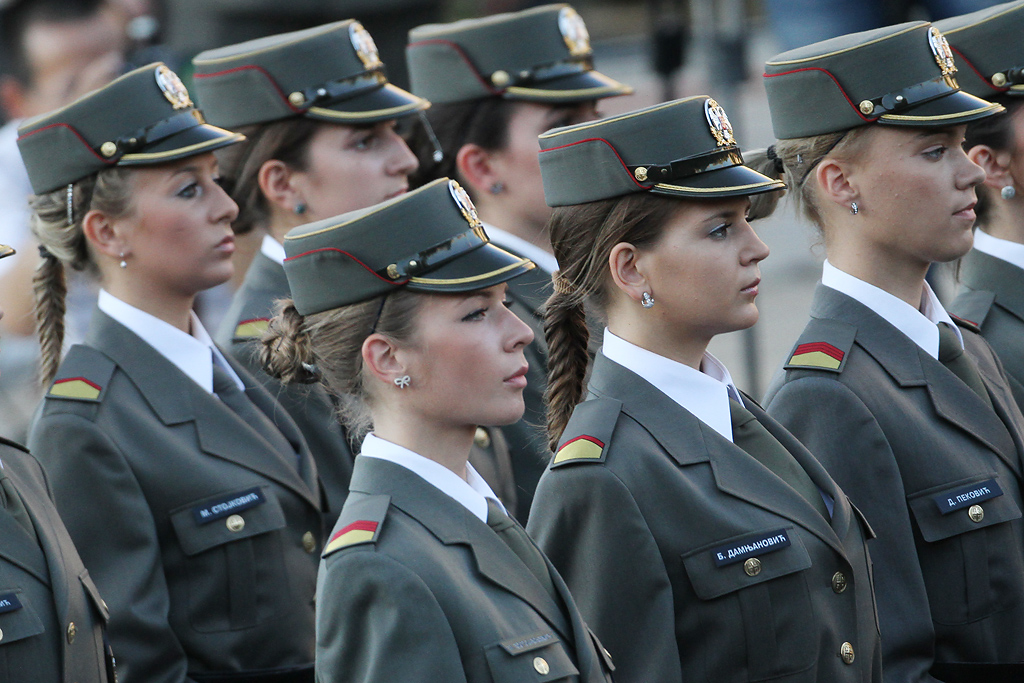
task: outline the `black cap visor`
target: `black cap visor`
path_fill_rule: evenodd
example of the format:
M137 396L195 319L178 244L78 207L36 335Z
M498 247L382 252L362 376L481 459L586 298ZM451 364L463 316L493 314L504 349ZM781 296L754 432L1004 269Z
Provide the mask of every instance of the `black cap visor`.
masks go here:
M118 165L152 165L184 158L212 151L245 140L244 135L206 124L199 124L180 132L144 146L138 151L124 154L118 161Z
M503 93L503 97L507 99L542 102L563 103L579 102L621 95L631 94L634 89L594 70L589 70L523 86L508 86Z
M706 198L744 196L785 189L783 181L770 178L744 165L736 165L729 167L700 173L666 183L657 183L649 190L654 194L692 198Z
M536 267L532 261L514 255L491 243L487 243L419 276L410 277L406 285L409 290L423 292L465 292L481 290L506 281L524 273Z
M306 117L337 123L354 124L372 123L395 119L426 109L430 106L429 102L390 83L386 83L382 86L323 106L312 106L304 112Z
M921 127L938 127L962 124L1003 112L1005 108L1001 105L984 100L963 91L956 91L908 108L897 113L887 113L876 119L879 124Z

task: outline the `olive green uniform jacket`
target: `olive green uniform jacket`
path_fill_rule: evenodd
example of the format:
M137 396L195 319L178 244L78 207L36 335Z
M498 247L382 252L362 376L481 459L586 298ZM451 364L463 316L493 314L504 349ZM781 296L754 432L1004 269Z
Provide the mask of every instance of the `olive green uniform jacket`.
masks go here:
M38 462L19 445L0 437L0 476L6 476L21 499L36 532L36 539L7 511L6 505L0 507L0 680L15 683L113 683L112 662L104 642L103 629L108 616L107 609L80 558L52 502L44 473Z
M956 298L949 307L949 311L979 327L982 335L997 353L1003 365L1011 388L1019 406L1024 411L1024 270L1006 261L980 251L971 251L961 260L960 279L961 288Z
M865 515L878 535L871 548L887 682L929 680L929 670L941 680L951 673L949 663L1024 662L1024 526L1021 519L1021 462L1023 421L996 356L980 335L961 324L966 352L976 363L996 410L992 410L956 376L872 310L847 295L819 284L812 303L811 318L794 350L830 346L832 358L840 361L835 369L800 367L797 353L768 391L767 410L808 447ZM1003 493L978 502L982 509L972 512L972 498L950 510L946 501L982 488ZM972 675L993 681L982 668ZM959 667L955 675L971 675L970 668Z
M334 534L339 550L330 545L321 564L317 593L317 682L358 681L362 683L522 683L560 681L608 683L610 662L581 619L565 585L553 570L551 576L562 604L558 606L528 569L491 528L456 501L406 468L381 459L357 457L349 497Z
M139 337L101 311L96 311L84 344L72 347L58 371L57 380L80 377L100 389L95 399L63 398L47 392L31 431L30 444L50 475L57 505L86 564L110 607L110 640L118 661L120 683L157 683L202 680L205 674L311 667L314 654L314 600L318 550L322 549L320 498L315 464L294 424L266 392L242 368L234 366L254 404L277 425L295 451L284 453L274 449L221 401L204 390Z
M791 452L817 486L835 500L830 521L777 476L633 372L598 353L589 386L589 397L575 410L559 445L585 438L593 447L589 457L555 460L540 481L528 529L564 577L583 614L615 659L617 683L739 682L768 680L876 683L881 680L880 651L866 542L873 532L808 451L750 400L745 406ZM850 664L841 657L845 642L853 650Z
M324 533L329 532L337 520L347 496L354 455L347 435L337 418L334 403L321 383L285 385L266 374L258 361L258 342L267 322L275 314L275 301L292 296L283 267L258 251L217 333L217 343L225 348L269 391L295 422L307 442L315 460L326 499L324 518ZM509 451L499 430L491 428L481 428L478 432L471 461L506 506L515 507L516 493Z

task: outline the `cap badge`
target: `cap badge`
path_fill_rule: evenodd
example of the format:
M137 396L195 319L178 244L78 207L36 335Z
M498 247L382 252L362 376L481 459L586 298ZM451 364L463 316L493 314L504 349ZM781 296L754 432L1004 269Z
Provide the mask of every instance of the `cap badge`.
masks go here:
M166 98L171 104L174 109L185 109L193 106L188 92L178 75L165 65L160 65L155 72L155 79L157 84Z
M453 180L449 180L449 190L455 202L466 220L474 231L478 233L482 238L486 239L482 227L482 222L479 217L475 206L466 190L457 182Z
M560 10L558 21L559 29L572 57L582 57L589 56L592 52L589 33L581 16L572 7L564 7Z
M710 131L716 141L718 146L726 147L736 145L732 126L724 110L714 99L708 98L705 102L704 108L707 120L710 127Z
M375 43L369 32L365 29L361 23L357 21L353 21L349 27L349 33L350 39L358 57L363 64L365 69L370 70L381 67L382 63Z
M929 45L933 53L935 59L947 84L951 87L959 87L953 75L957 72L952 51L947 40L935 26L929 28L928 37Z

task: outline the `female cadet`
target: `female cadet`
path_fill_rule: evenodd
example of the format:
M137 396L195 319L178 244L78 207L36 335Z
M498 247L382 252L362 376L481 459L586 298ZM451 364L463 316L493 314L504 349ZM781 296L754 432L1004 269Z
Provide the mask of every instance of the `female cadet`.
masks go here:
M111 608L110 637L123 683L179 683L183 681L313 681L315 552L320 545L321 514L315 464L295 425L247 373L220 353L190 309L197 293L231 277L234 243L230 228L238 208L220 187L214 149L240 141L243 136L205 124L177 75L160 63L133 71L61 109L23 123L18 142L36 194L32 199L33 231L44 249L35 284L46 393L29 438L33 450L48 469L58 506L90 572ZM63 324L64 267L95 272L103 286L87 338L60 362Z
M548 129L597 118L596 100L631 93L632 89L594 70L588 32L582 18L568 5L560 4L446 24L421 26L411 31L407 59L413 91L433 102L425 116L429 125L418 129L412 143L420 162L418 182L449 176L462 182L477 204L490 238L502 247L536 262L538 268L509 284L513 311L533 328L536 337L526 352L531 369L525 394L525 418L503 430L509 441L518 493L518 519L526 519L536 484L550 456L543 432L546 347L543 337L542 305L551 292L550 278L557 265L551 252L546 225L551 210L545 203L537 156L537 136Z
M264 361L270 373L286 381L308 375L312 365L342 403L348 427L356 434L373 425L355 462L348 499L324 555L317 591L317 680L378 682L607 681L608 661L583 623L563 582L521 528L508 515L467 459L477 424L507 424L522 417L526 367L523 351L533 332L506 307L507 281L531 269L534 264L490 244L467 194L456 182L441 178L413 192L371 208L296 228L285 239L286 271L294 301L286 301L264 336Z
M104 628L109 615L54 506L44 471L36 460L20 445L0 436L0 553L0 679L7 681L37 681L41 683L60 683L70 680L82 683L114 683L113 661L104 640ZM0 259L14 255L15 249L0 244ZM75 634L65 645L69 633Z
M745 219L750 195L780 190L783 185L744 166L725 111L710 98L698 96L543 134L540 155L546 199L556 208L551 221L552 243L561 268L547 310L549 369L549 430L556 455L539 483L528 529L564 577L586 618L613 654L618 682L756 681L786 677L786 681L880 681L880 654L866 547L869 529L825 471L799 443L735 387L726 368L705 350L714 335L750 327L757 319L758 265L769 253ZM582 404L589 339L582 308L587 300L605 315L607 325Z
M283 405L300 428L315 457L326 495L325 531L336 523L347 493L353 457L348 439L334 415L334 406L320 385L286 387L268 377L258 364L256 343L272 314L275 300L290 296L283 268L283 237L292 227L372 205L407 191L409 174L416 169L417 161L395 129L396 121L428 107L429 103L389 83L372 38L358 21L348 20L202 52L194 60L196 94L210 123L244 133L248 140L221 153L222 167L241 212L233 225L236 235L258 230L263 240L218 334L218 339ZM501 435L482 430L477 441L490 447L474 450L474 459L504 499L514 499L510 462Z
M999 356L1019 407L1024 407L1024 243L1024 109L1024 45L1020 40L1024 26L1024 2L1013 2L937 23L958 56L958 62L965 65L958 74L961 87L967 92L1002 104L1007 110L1007 116L989 117L968 126L966 141L967 156L986 171L986 182L978 188L977 223L973 248L960 262L960 294L949 306L950 312L974 323Z
M927 23L915 22L841 37L779 55L767 64L765 80L781 163L806 214L821 229L828 258L812 304L810 319L769 393L768 412L787 427L817 456L878 533L872 552L886 678L893 681L979 681L1020 680L1024 667L1024 527L1021 520L1021 463L1024 423L997 358L972 324L950 318L924 280L929 264L957 259L971 248L976 186L984 181L984 173L961 149L966 123L1003 111L1000 106L959 91L951 49L939 31Z

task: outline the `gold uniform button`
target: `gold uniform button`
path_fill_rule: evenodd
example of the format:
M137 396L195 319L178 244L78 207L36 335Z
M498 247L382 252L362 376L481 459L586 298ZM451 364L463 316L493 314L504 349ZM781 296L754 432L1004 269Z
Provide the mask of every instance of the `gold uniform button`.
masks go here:
M756 558L749 558L744 563L743 567L746 574L751 577L757 576L761 572L762 566L760 560Z
M859 108L862 113L866 115L873 113L875 107L873 103L869 100L864 100L859 103Z
M106 141L101 145L100 150L101 154L106 157L110 157L114 155L117 151L117 144L111 141Z
M303 547L307 553L312 553L316 548L316 541L312 531L308 531L303 534L302 539Z
M841 572L836 571L831 580L832 589L835 593L840 594L846 590L848 584L845 575Z
M993 85L997 87L1001 87L1005 86L1007 82L1007 78L1005 74L1001 72L997 72L991 77L991 81Z
M976 523L981 522L984 518L984 511L981 505L974 504L970 507L968 511L968 515L971 520Z
M72 644L75 639L77 634L77 630L76 626L74 622L69 622L67 629L67 640L68 644Z
M491 445L491 438L487 431L481 427L477 427L474 437L474 444L479 447L486 449Z
M501 88L507 86L511 81L511 76L505 70L497 70L491 76L491 81L494 86Z
M235 514L228 517L226 521L226 526L230 532L239 532L245 527L245 521L242 516Z
M646 167L641 166L634 169L634 176L638 181L643 182L647 180L648 176L648 171Z
M549 673L550 669L549 665L545 659L541 657L535 657L533 661L533 665L536 671L541 675L546 675Z
M288 99L291 104L296 107L302 106L305 102L305 95L301 92L296 91L289 94Z
M848 665L853 663L855 658L854 648L850 642L843 642L840 653L843 661Z

